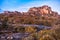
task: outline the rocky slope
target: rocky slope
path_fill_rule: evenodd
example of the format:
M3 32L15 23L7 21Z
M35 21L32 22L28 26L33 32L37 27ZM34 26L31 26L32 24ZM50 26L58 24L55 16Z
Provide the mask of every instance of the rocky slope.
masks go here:
M21 12L15 11L14 12L10 12L10 11L4 11L5 12L0 14L0 33L2 29L2 31L7 30L11 32L6 32L8 34L8 37L4 38L7 39L9 37L11 39L12 36L12 39L14 40L14 38L13 38L12 33L14 35L14 37L16 36L16 37L19 37L19 38L15 39L18 40L19 39L20 40L20 35L23 36L21 39L21 40L60 40L60 15L59 16L58 13L51 10L51 7L48 6L47 5L41 6L41 7L32 7L32 8L30 8L27 12L22 12L22 13ZM27 26L28 27L18 26L18 23L19 25L23 24L23 25L25 24L25 26L26 26L26 23L27 25L43 25L44 27L42 27L42 29L38 29L41 28L41 26L40 26L38 28L33 26ZM26 32L29 33L29 35L27 34L25 35L25 36L23 36L23 33L26 33ZM51 29L47 29L47 28L51 27ZM5 35L4 32L2 32L4 36ZM22 35L17 33L22 33ZM27 37L25 37L26 35L28 35ZM36 31L39 30L38 32ZM9 24L11 24L10 26ZM47 26L46 28L45 26ZM45 28L44 30L43 28ZM14 33L16 33L15 35ZM2 37L1 35L0 37ZM0 38L0 40L2 39ZM11 26L14 25L14 26ZM42 30L40 31L40 30ZM19 35L17 36L17 35ZM16 35L17 34L17 35ZM8 40L9 40L9 39Z

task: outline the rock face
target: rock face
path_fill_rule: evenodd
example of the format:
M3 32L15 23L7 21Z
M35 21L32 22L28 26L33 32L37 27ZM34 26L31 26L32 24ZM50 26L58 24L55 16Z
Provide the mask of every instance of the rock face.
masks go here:
M33 12L37 13L36 12L43 15L46 14L51 14L52 12L51 7L50 7L46 5L45 5L41 7L36 7L30 8L28 12L30 12L35 13Z
M29 14L33 16L36 15L50 15L48 14L56 16L57 13L58 15L58 13L51 10L51 7L50 7L46 5L39 7L34 7L29 9L28 12Z

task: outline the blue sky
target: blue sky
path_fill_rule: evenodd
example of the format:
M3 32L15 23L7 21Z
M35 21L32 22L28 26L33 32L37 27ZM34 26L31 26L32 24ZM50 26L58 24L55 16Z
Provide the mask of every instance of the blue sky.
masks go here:
M8 11L6 10L11 11L22 11L20 12L24 11L22 12L28 11L29 8L33 7L37 7L45 5L47 5L51 7L53 11L58 11L56 12L60 13L60 0L0 0L0 9L4 10Z

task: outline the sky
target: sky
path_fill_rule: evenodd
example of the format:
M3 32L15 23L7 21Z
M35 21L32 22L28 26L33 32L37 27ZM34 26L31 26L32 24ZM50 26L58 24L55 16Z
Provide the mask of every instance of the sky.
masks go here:
M51 7L53 11L55 11L59 13L60 15L60 0L0 0L0 10L9 11L17 11L22 12L26 12L30 9L28 8L35 7L39 7L45 5L47 5Z

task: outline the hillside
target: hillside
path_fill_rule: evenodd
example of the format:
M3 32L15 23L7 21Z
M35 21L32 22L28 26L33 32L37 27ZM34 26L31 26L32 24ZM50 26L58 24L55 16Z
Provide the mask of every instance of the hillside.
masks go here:
M4 11L4 13L0 14L1 15L0 18L3 19L3 21L5 17L8 21L8 23L13 23L11 24L15 23L14 24L18 23L25 24L41 24L41 21L46 21L47 19L50 23L51 20L51 23L53 18L54 20L57 19L58 19L58 13L51 10L51 7L45 5L41 7L34 7L29 9L28 12L22 12L22 13L17 11L13 12L8 11ZM4 18L2 18L2 17L3 17ZM27 22L26 23L26 21L27 21ZM50 19L50 20L49 20L49 19Z
M18 12L18 11L10 12L10 11L5 11L3 13L0 13L0 34L5 34L5 33L10 35L12 35L13 33L22 33L23 34L23 33L28 33L29 35L27 35L27 37L24 37L24 35L22 35L23 36L21 40L60 40L60 31L59 30L60 30L60 15L59 14L51 9L52 8L46 5L40 7L33 7L28 10L27 12ZM34 26L34 25L36 25ZM37 26L39 26L37 27ZM22 25L22 26L21 26ZM33 25L33 26L32 25ZM35 26L36 26L36 27ZM5 30L6 30L6 31ZM5 32L4 32L5 31Z

